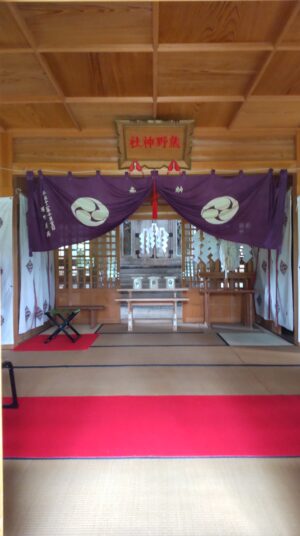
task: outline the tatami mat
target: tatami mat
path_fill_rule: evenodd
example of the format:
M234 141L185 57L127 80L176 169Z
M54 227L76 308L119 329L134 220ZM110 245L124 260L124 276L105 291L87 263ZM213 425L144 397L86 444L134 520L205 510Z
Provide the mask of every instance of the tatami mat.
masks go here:
M182 395L221 394L300 394L300 367L257 367L235 366L207 366L203 367L191 366L187 367L181 366L133 367L91 367L47 368L24 368L15 370L17 388L19 396L56 396L121 395ZM10 395L8 377L4 375L3 390L5 396Z
M173 333L171 323L162 321L160 323L156 323L147 321L140 321L134 323L133 330L134 333ZM106 333L104 334L115 333L120 334L124 333L128 333L128 323L121 323L119 324L102 324L99 329L99 333ZM179 333L203 333L206 329L203 325L197 324L188 324L179 324L177 329Z
M249 333L258 332L262 332L266 330L257 324L252 325L254 326L249 327L243 324L239 323L225 323L220 324L212 323L211 325L211 329L218 332L246 332L244 333L251 332Z
M299 459L280 459L157 459L5 461L5 536L192 536L299 536L300 514ZM154 333L141 325L139 333L116 332L104 333L96 340L102 344L84 351L62 352L21 352L3 351L2 360L10 360L18 367L15 372L18 395L23 396L153 395L250 394L300 394L300 351L296 346L268 347L226 346L217 335L198 326L195 331L189 327L187 332L165 333L156 327ZM10 394L7 370L3 372L5 396ZM206 347L198 343L200 339L208 341ZM138 345L132 344L133 337Z
M4 350L2 356L3 360L8 360L19 366L38 365L36 366L69 365L128 365L177 364L213 364L217 363L230 364L241 364L242 360L237 356L236 349L225 346L196 347L192 346L187 347L181 346L154 347L148 346L136 347L119 346L110 348L102 347L90 347L87 351L59 352L13 352L9 350Z
M251 367L251 369L256 378L264 387L267 390L268 394L300 394L300 367L277 367L274 366L270 367Z
M258 363L272 365L284 365L291 364L300 365L300 347L292 345L288 346L266 347L231 347L231 348L244 364L249 364Z
M227 332L223 331L218 333L226 342L228 344L232 346L291 346L291 344L282 338L276 335L269 332Z
M5 536L220 536L299 536L300 516L300 489L299 485L300 459L160 459L84 460L4 461L5 513Z
M123 346L149 346L153 347L158 346L206 346L221 346L225 345L224 341L215 333L211 332L206 333L142 333L100 334L93 344L93 346L104 346L108 347Z

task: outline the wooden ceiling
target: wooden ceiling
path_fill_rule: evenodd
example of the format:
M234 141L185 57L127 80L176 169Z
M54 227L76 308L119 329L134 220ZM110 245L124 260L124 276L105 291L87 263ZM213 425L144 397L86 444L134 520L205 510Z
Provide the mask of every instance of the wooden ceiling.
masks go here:
M218 127L233 129L266 128L295 129L300 127L300 0L259 1L137 2L0 2L0 125L3 130L30 129L61 129L114 131L114 119L121 118L195 119L196 126L205 128Z

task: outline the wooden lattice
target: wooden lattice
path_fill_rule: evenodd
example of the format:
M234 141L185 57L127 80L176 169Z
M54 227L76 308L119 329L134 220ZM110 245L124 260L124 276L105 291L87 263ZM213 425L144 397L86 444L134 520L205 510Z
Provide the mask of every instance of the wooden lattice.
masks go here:
M57 265L57 286L58 290L71 288L76 289L90 289L116 287L119 282L119 268L120 264L119 253L119 227L106 234L93 240L74 245L61 247L56 253Z

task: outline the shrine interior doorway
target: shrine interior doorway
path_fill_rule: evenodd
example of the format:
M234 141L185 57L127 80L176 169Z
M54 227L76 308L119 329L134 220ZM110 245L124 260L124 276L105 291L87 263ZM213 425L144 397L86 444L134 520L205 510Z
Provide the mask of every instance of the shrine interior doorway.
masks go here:
M133 279L137 277L142 277L142 286L149 289L149 277L157 277L158 288L164 288L166 285L166 277L174 277L176 282L176 286L181 286L182 270L182 224L181 220L134 220L126 220L120 227L120 286L126 288L131 288L133 284Z

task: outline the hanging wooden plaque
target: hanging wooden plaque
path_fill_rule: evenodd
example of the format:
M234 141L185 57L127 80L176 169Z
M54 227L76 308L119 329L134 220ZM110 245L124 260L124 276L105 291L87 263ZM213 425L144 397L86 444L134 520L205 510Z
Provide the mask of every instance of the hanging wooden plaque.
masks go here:
M129 167L133 161L138 161L141 165L149 168L156 169L169 165L171 161L176 161L180 167L186 169L190 168L191 164L192 132L193 132L194 120L166 121L146 121L116 120L118 139L119 161L119 168L123 169Z

